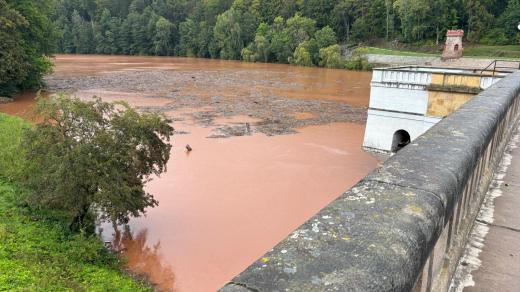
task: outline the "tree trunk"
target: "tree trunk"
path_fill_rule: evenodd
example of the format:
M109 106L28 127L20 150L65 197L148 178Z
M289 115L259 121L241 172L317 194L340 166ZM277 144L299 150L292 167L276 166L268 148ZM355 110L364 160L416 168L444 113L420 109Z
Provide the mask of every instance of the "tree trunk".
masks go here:
M439 27L437 24L436 29L436 44L438 47L439 43Z
M69 226L69 229L74 232L78 232L83 227L85 227L84 222L85 224L85 219L88 213L90 205L86 204L85 204L76 215L73 220Z
M386 41L388 41L389 37L389 10L390 12L388 1L385 1L386 11Z
M347 45L349 44L350 36L350 20L349 22L345 16L343 18L344 25L346 29L346 41Z

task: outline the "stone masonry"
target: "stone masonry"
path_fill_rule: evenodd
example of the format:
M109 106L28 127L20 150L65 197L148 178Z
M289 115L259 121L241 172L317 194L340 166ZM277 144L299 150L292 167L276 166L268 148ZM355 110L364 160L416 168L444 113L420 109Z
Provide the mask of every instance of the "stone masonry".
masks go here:
M448 30L446 36L446 42L442 56L443 60L453 59L457 59L463 57L463 52L462 39L464 35L464 30Z

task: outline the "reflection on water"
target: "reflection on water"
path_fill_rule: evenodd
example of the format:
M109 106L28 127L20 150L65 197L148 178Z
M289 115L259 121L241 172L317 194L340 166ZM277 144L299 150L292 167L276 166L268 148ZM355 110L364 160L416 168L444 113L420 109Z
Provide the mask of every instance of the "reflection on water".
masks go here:
M114 232L111 244L114 251L122 253L126 258L134 273L139 274L146 275L150 282L155 285L160 289L164 291L173 291L175 277L170 265L164 264L161 257L161 244L159 240L154 244L150 246L147 242L148 231L146 229L142 230L135 235L134 236L130 230L130 226L124 226L122 231L117 227Z
M174 136L172 153L167 172L147 185L146 191L154 194L160 206L148 210L146 217L131 220L130 226L137 235L141 230L147 230L147 243L150 248L160 240L162 261L171 265L175 278L174 288L178 291L215 291L314 214L359 180L376 165L376 161L362 151L359 147L364 129L364 125L341 123L308 127L299 130L299 134L268 137L262 134L224 139L207 139L212 130L183 122L176 122L173 127L190 134ZM189 155L184 148L187 143L194 148ZM106 239L110 241L110 234L106 234Z
M84 76L81 82L86 87L73 91L86 98L94 94L109 100L126 99L131 105L159 107L182 101L188 105L166 111L175 121L173 125L179 134L173 137L173 147L167 173L147 184L146 191L152 193L159 202L159 206L148 210L146 216L131 220L127 229L114 232L110 226L104 226L103 239L109 241L127 257L129 266L134 272L146 274L160 289L193 292L215 291L248 266L305 221L376 167L376 160L361 150L364 128L363 124L339 122L331 123L326 122L298 129L298 134L269 137L256 131L258 118L247 114L247 107L255 107L267 117L272 111L267 101L272 105L279 103L278 97L315 100L337 101L356 106L368 106L370 73L318 68L302 68L293 66L179 58L96 56L61 56L56 57L55 77L63 84L69 84L66 76ZM202 125L186 114L214 109L215 104L234 105L228 101L238 96L243 100L250 98L260 102L229 107L229 115L216 115L213 124ZM224 139L208 139L217 125L239 125L250 124L254 134ZM312 112L287 106L276 119L282 119L288 116L299 121L328 118L332 121L342 121L333 110L330 118L321 116L323 112ZM15 113L30 106L30 99L23 96L13 104L0 106L0 111ZM163 87L157 88L145 83L155 78L160 81L164 70L174 70L183 74L170 74ZM128 71L153 70L141 75L127 75ZM196 104L189 103L190 97L207 96L211 98L198 98ZM184 148L187 143L194 149L189 155ZM111 78L98 80L96 76L111 74ZM118 78L118 73L123 71L125 77ZM132 76L131 82L120 80ZM256 94L272 98L259 98ZM171 91L178 86L179 91ZM315 108L321 108L318 102Z

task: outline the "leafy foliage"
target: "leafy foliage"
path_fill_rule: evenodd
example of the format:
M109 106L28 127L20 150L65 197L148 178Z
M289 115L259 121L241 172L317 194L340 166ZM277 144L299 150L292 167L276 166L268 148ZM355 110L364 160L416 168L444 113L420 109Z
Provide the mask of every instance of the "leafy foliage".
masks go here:
M0 179L11 181L21 178L23 172L23 168L25 164L21 150L22 140L22 134L30 127L28 123L17 117L10 116L0 113Z
M0 96L10 96L20 90L41 87L43 75L51 71L52 64L47 56L54 50L55 40L56 35L54 31L54 27L47 17L51 10L51 0L9 0L11 1L0 0Z
M152 291L146 284L134 280L129 276L122 273L122 263L105 249L100 239L96 236L89 236L82 234L71 234L53 218L45 217L32 213L26 208L18 204L20 197L24 195L24 190L12 183L4 182L0 177L0 291L63 291L67 290L82 291Z
M335 44L337 45L332 45L328 47L320 49L319 53L320 59L320 66L326 67L329 68L342 68L343 66L343 62L341 57L341 53L339 45Z
M117 291L152 291L146 284L138 282L121 272L122 264L119 259L107 251L98 237L79 233L70 233L67 226L68 222L62 220L59 214L44 213L29 209L25 202L28 193L26 189L20 187L16 182L25 163L22 144L23 138L23 133L31 127L28 123L18 118L5 115L0 113L0 291L7 291Z
M313 65L312 60L310 53L306 50L305 46L301 44L295 50L293 58L290 59L291 63L296 65L303 66L311 66Z
M158 202L151 195L143 190L144 183L150 180L151 176L158 175L164 171L169 158L171 145L167 143L174 130L162 115L145 113L140 114L123 102L113 103L102 102L98 97L88 102L62 96L58 96L39 100L35 112L43 121L25 133L23 142L27 163L25 181L27 186L34 191L29 198L30 204L41 208L62 210L67 212L73 220L70 226L72 230L78 230L83 227L87 228L91 226L90 215L109 219L116 223L126 223L130 216L138 216L145 212L145 208L157 206Z
M345 67L350 70L368 70L372 69L372 68L371 64L367 61L366 54L368 53L368 49L366 48L358 48L352 52L352 55L349 60L345 63Z

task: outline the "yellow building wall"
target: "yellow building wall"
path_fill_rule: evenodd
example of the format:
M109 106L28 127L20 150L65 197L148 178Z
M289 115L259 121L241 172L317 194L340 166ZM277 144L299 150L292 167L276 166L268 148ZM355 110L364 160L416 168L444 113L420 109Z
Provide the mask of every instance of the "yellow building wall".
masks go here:
M450 87L461 87L480 88L481 76L475 76L443 74L432 74L432 85Z
M436 91L430 91L429 94L428 104L428 108L426 116L435 117L444 117L455 111L469 100L474 96L473 94L459 93L455 93Z

